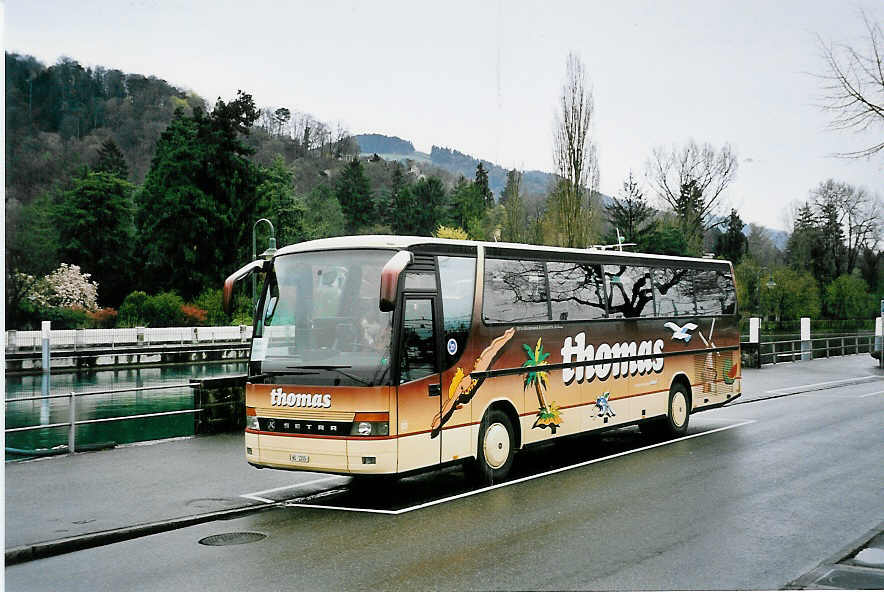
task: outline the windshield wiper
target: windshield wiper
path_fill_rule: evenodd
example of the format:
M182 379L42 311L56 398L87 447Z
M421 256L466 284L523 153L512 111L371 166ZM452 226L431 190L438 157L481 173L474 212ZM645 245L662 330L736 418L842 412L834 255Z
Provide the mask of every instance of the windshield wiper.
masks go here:
M286 367L293 370L305 369L308 370L319 370L334 371L354 381L362 384L366 386L374 386L371 382L358 376L343 370L345 368L350 368L353 366L347 365L303 365L302 366Z

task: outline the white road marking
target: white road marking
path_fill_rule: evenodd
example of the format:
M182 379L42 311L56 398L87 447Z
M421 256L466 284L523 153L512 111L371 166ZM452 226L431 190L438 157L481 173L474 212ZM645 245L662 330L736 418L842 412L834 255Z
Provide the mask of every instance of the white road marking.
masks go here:
M340 477L324 477L304 482L296 483L291 485L283 486L265 490L258 491L240 495L240 497L266 503L277 503L278 500L273 500L261 497L261 494L266 494L300 487L330 481L343 479Z
M858 384L862 382L866 382L872 379L880 379L880 377L873 375L868 375L854 378L837 380L786 387L779 389L765 391L766 394L786 394L794 391L799 393L801 389L846 383L853 383Z
M876 392L868 393L860 396L857 398L864 398L877 395L881 395L884 394L884 391L878 391Z
M744 420L742 422L703 432L622 452L533 475L526 476L515 480L482 488L452 496L397 510L383 510L367 508L359 508L314 504L282 503L285 507L300 508L308 508L393 515L398 515L456 500L524 482L601 462L623 456L644 451L678 442L735 428L753 423L757 420Z

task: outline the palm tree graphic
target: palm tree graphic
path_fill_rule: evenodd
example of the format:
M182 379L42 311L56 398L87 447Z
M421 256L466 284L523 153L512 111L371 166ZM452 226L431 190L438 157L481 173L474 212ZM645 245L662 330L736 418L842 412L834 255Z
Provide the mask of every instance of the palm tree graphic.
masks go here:
M532 427L549 428L553 434L562 422L560 411L554 401L547 404L542 391L548 387L548 372L539 368L548 365L547 359L550 354L543 351L542 338L539 338L534 349L525 343L523 346L529 359L523 364L524 368L534 369L527 374L524 383L525 390L533 384L538 398L539 410L537 419Z

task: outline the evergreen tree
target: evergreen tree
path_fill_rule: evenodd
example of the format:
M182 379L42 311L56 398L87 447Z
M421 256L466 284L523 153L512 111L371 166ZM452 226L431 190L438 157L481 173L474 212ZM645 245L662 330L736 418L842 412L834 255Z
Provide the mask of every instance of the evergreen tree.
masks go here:
M495 204L492 192L489 187L488 173L481 161L477 164L474 183L484 203L485 207L493 207Z
M606 208L607 217L612 226L620 232L624 242L643 243L646 237L654 228L654 210L645 200L641 189L630 171L627 178L624 182L619 196L614 196L611 203ZM612 244L617 240L615 231L609 239Z
M786 256L789 266L796 271L814 271L815 261L821 255L820 248L821 244L817 219L810 204L806 203L797 211L793 226L793 231L789 238L786 249Z
M102 304L117 307L131 289L134 224L133 185L109 172L92 171L74 180L72 189L64 193L62 202L58 208L56 223L59 230L61 248L59 254L64 262L76 265L92 275L92 279L98 282Z
M117 144L110 138L101 144L93 170L106 172L114 175L121 179L125 180L128 178L129 170L125 159Z
M262 179L258 168L247 158L253 151L241 141L240 134L246 134L258 116L252 97L240 91L236 99L228 103L218 100L212 112L206 115L197 107L189 118L180 108L156 145L156 152L143 188L137 197L138 210L137 219L139 250L143 259L142 277L150 291L175 289L186 299L195 298L206 286L213 286L250 256L252 224L259 217L257 188Z
M432 236L437 227L446 222L445 209L446 196L443 184L439 178L435 177L420 178L413 188L413 194L416 207L415 212L415 234L422 236Z
M278 247L303 240L303 229L304 207L302 203L295 199L292 172L286 165L281 155L277 155L270 167L262 169L263 182L256 188L259 196L259 211L273 222L275 226Z
M511 242L526 242L528 238L528 224L524 201L521 194L521 186L522 174L514 169L507 173L507 182L501 197L501 203L504 209L504 216L501 231L501 240Z
M748 245L747 239L743 232L744 223L735 209L732 209L727 223L726 231L718 237L715 250L716 254L731 262L736 266L747 251Z
M457 226L464 228L468 228L473 221L479 220L483 217L485 208L485 199L482 194L480 189L475 183L468 181L461 176L451 193L451 199L454 211L453 216Z
M679 227L683 234L692 254L699 255L702 250L703 233L702 214L704 208L703 195L696 180L689 180L681 185L679 194L673 209Z
M298 198L299 207L304 210L304 215L302 227L303 233L301 240L309 240L344 235L346 227L346 220L340 205L333 192L327 185L320 185L312 190L304 199Z
M364 173L362 165L357 156L350 161L339 177L335 185L335 193L340 204L346 220L348 233L353 234L357 233L360 228L369 225L373 218L371 191L369 182Z
M828 201L820 204L819 224L820 256L815 258L816 270L815 275L822 285L826 285L842 274L845 261L845 250L843 229L839 217L839 212L835 203Z

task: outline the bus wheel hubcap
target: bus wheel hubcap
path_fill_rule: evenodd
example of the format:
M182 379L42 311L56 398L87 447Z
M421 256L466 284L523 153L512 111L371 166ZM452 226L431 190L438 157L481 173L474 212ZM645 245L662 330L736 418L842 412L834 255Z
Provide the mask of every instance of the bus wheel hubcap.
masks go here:
M672 422L678 427L684 426L687 416L687 404L683 393L677 392L673 395L672 404Z
M509 457L510 447L510 439L509 434L505 426L499 423L495 423L488 427L485 434L483 445L483 450L486 462L492 469L497 469L504 465Z

